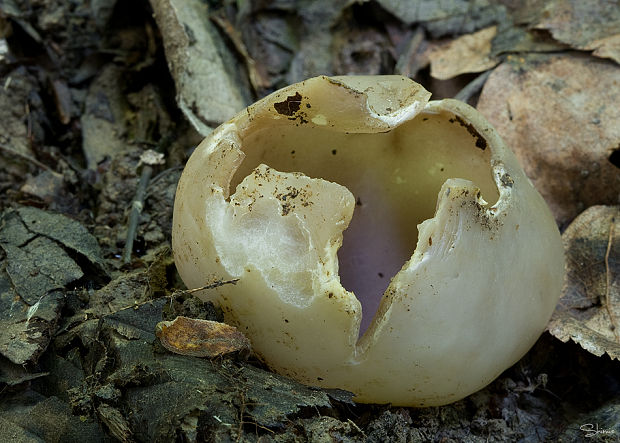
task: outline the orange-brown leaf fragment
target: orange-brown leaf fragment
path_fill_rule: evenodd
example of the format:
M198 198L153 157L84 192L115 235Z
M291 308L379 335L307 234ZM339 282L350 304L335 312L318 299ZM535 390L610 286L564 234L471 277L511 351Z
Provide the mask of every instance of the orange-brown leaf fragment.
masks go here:
M159 322L156 327L156 334L163 346L170 351L178 354L191 356L212 358L238 351L249 352L250 348L250 341L234 327L220 322L178 316L175 320Z

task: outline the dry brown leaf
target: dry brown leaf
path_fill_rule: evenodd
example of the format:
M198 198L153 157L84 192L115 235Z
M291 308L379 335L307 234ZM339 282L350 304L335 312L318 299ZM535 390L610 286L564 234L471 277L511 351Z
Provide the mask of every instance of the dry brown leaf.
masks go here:
M592 47L595 48L593 55L603 58L608 58L612 59L618 63L620 63L620 33L612 36L597 40L592 43Z
M556 40L568 44L577 49L588 50L595 50L594 55L606 58L610 58L620 64L620 8L617 2L605 0L564 0L547 2L540 19L534 28L548 30Z
M462 36L456 39L430 49L428 55L431 65L431 76L438 79L443 80L449 79L464 73L473 73L482 72L493 67L498 63L497 59L491 57L491 43L497 32L497 26L492 26L474 33Z
M163 346L170 351L182 355L213 358L219 356L240 351L247 354L250 349L250 341L234 327L220 322L178 316L175 320L159 322L156 327L156 334Z
M575 219L563 234L563 238L567 262L567 272L563 294L548 327L551 334L565 343L571 339L593 354L600 356L606 353L612 358L620 361L620 206L594 206L585 211Z
M550 206L557 221L564 227L587 207L599 204L615 205L619 203L620 173L617 157L620 153L620 109L617 105L620 101L620 69L613 63L580 54L561 55L535 55L519 58L512 56L492 73L485 85L477 107L497 129L509 147L513 150L529 176Z

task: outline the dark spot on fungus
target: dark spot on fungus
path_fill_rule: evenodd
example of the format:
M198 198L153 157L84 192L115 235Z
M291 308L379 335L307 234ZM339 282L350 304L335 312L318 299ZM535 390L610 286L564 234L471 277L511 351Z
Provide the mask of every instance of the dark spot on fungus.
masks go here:
M328 294L328 298L333 298L334 294L331 292L329 293Z
M430 247L431 245L432 247L432 237L429 237L428 242Z
M310 109L311 107L311 106L308 102L306 105L306 108Z
M512 187L514 183L514 181L510 175L506 173L505 173L500 177L500 181L503 187Z
M480 134L472 124L466 122L460 117L455 115L454 118L449 119L450 123L458 122L462 126L473 136L476 140L475 146L482 150L486 150L487 144L486 139Z
M301 202L302 206L307 206L312 203L304 199L307 198L307 195L298 189L290 186L285 189L290 192L284 193L277 193L277 188L273 195L283 203L281 207L281 213L284 217L289 214L291 210L295 209L295 204L290 200L296 199L302 193L301 198Z
M331 151L332 155L336 155L337 154L337 150L335 149L334 149Z
M282 102L275 103L274 107L277 112L282 115L291 116L297 112L300 108L302 96L298 91L294 96L289 96Z
M289 323L288 319L284 319L285 323Z

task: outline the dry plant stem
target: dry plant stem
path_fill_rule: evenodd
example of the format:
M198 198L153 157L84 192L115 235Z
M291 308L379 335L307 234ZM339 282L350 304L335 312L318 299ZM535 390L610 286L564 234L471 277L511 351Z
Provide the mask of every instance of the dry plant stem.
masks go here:
M0 149L1 149L10 154L21 158L25 160L42 169L49 171L53 171L50 167L31 157L27 155L21 153L7 146L0 144Z
M366 437L366 435L360 427L353 421L349 418L348 417L347 421L350 425L354 427L357 431L365 437Z
M144 165L139 182L135 197L133 201L128 223L127 237L122 258L124 264L130 263L131 259L132 250L140 215L143 209L147 189L153 170L152 166Z
M238 278L233 280L228 280L224 281L220 280L216 281L211 284L197 288L176 291L172 294L168 296L150 299L145 301L121 308L113 312L115 313L129 309L134 309L162 298L170 298L171 302L174 297L178 295L185 294L191 294L200 291L217 288L218 287L229 284L237 284Z
M245 421L243 419L247 406L256 406L260 404L256 403L246 403L245 395L243 392L240 393L241 403L239 414L239 424L237 430L237 442L243 441L243 425L248 424L254 425L256 427L274 434L275 432L272 430L255 422L251 422Z
M227 284L235 284L240 280L238 279L234 279L230 280L222 281L220 280L208 285L196 288L180 291L180 293L185 294L191 294L200 291L209 289L213 289Z
M260 74L256 67L256 64L254 60L249 54L240 34L223 14L213 14L210 18L230 40L234 47L245 63L249 78L254 94L257 94L267 86L267 82Z
M484 72L477 77L469 83L460 91L455 95L454 99L459 100L464 102L468 102L470 98L480 91L484 85L487 79L493 70L491 69Z
M615 335L616 341L620 343L620 335L617 322L611 306L612 305L610 295L610 279L609 257L611 249L614 234L615 218L611 217L607 248L604 261L605 261L606 277L606 284L605 305L610 319L611 327Z
M150 182L151 186L157 182L168 174L178 170L182 170L184 167L183 165L179 165L164 170L155 176Z

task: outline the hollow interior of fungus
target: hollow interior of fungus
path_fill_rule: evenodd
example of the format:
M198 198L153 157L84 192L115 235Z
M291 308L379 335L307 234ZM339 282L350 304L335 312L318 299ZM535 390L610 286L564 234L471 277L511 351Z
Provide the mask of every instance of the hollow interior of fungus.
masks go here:
M434 216L438 193L447 178L461 178L471 180L481 189L483 199L492 204L500 197L493 179L490 161L491 153L481 135L450 113L433 114L425 112L387 133L359 134L338 132L337 129L286 121L246 133L241 143L246 156L233 178L231 185L232 190L261 163L282 172L300 172L312 178L322 178L347 187L357 200L350 226L343 232L343 243L338 253L340 280L345 289L353 292L361 303L363 316L360 334L366 330L376 312L382 296L392 278L411 257L416 247L419 223Z

